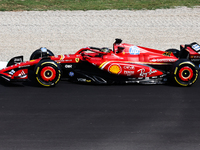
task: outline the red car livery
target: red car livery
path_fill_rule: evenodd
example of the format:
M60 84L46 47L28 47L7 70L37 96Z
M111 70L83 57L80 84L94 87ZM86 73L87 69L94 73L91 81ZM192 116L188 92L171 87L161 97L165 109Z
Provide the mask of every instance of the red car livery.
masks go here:
M7 67L0 70L0 77L8 81L37 81L40 85L49 87L54 86L62 79L76 82L102 84L125 83L157 84L171 83L175 83L181 86L190 86L196 82L199 74L200 54L199 55L200 47L196 42L188 45L181 45L180 50L172 49L164 51L123 43L121 39L117 39L113 45L113 50L105 47L101 48L91 47L82 48L74 54L67 54L54 56L54 54L49 50L45 48L41 48L33 52L29 61L23 61L23 56L14 57L8 62Z

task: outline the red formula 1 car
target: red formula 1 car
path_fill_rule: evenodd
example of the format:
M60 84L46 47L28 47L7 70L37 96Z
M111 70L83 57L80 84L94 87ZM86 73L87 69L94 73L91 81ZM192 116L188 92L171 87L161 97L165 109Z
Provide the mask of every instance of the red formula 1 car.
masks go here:
M121 39L117 39L113 45L113 50L106 48L87 47L81 49L74 54L59 55L55 56L51 51L45 48L41 48L32 53L30 60L23 62L23 56L14 57L8 62L7 67L0 70L0 77L8 81L23 81L30 80L38 82L40 85L49 87L57 84L61 78L71 81L87 83L105 84L120 83L132 83L155 84L160 84L172 82L176 83L181 86L189 86L195 83L197 80L199 72L200 56L200 47L196 42L188 45L181 45L180 51L175 49L171 49L164 51L157 50L129 44L123 43Z

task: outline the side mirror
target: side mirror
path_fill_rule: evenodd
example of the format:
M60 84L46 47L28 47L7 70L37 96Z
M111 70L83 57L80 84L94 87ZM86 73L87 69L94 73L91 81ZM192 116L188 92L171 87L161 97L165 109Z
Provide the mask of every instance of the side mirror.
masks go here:
M121 39L115 39L115 44L119 44L123 42L122 41Z

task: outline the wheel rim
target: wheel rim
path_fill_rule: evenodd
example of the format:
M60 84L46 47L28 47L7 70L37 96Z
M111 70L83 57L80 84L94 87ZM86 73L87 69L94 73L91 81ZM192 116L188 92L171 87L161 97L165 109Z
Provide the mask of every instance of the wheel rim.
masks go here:
M42 79L45 81L53 81L56 77L56 72L54 68L49 66L47 66L42 69L40 74Z
M179 72L179 78L183 81L188 81L192 79L193 75L193 71L190 67L186 66L182 68L181 68Z

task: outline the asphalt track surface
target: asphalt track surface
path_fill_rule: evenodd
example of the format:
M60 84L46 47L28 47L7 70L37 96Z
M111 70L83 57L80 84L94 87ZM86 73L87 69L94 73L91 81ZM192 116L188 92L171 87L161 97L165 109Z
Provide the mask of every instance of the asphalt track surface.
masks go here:
M22 83L11 84L0 83L0 149L5 150L170 150L196 150L200 148L200 105L199 94L200 80L191 87L181 87L166 85L110 85L106 86L77 84L65 81L61 81L55 88L48 88L38 87L31 83Z

